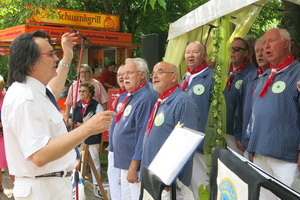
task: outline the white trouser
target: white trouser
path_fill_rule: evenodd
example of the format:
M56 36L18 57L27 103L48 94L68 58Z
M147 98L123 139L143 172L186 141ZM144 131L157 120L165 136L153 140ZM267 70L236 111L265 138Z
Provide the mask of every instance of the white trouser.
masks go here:
M107 172L109 183L110 191L112 200L121 200L121 190L120 175L121 171L119 168L115 168L114 165L114 161L113 152L108 151L108 167Z
M100 152L100 148L99 144L92 144L94 145L89 145L89 151L92 159L95 165L95 167L97 171L99 176L100 176L100 158L99 156ZM95 177L93 172L91 168L92 177L94 186L95 185L99 185L98 184Z
M199 195L198 190L199 192L199 186L202 185L207 186L208 184L209 178L207 174L207 168L204 155L197 152L196 152L193 158L193 168L191 182L189 187L192 191L195 199L198 199Z
M72 187L70 179L70 177L53 177L31 178L21 178L15 177L13 192L14 198L16 200L51 200L58 199L71 200L72 198Z
M255 154L253 162L258 166L268 173L272 176L288 186L292 186L291 185L295 178L296 179L299 174L297 163L292 163L272 158L267 157L257 154ZM260 200L277 200L278 198L274 194L269 191L265 189L262 189L260 195Z
M241 150L237 148L235 138L233 135L226 134L226 138L227 146L233 150L237 153L241 155L242 156L244 156L244 154Z
M132 183L134 184L128 182L127 179L128 170L121 169L121 194L122 200L139 200L141 186L141 182L136 183Z
M176 189L176 199L179 200L193 200L195 199L192 191L186 186L178 179L176 181L177 186ZM169 191L163 190L161 197L162 200L170 200L171 195L171 191Z

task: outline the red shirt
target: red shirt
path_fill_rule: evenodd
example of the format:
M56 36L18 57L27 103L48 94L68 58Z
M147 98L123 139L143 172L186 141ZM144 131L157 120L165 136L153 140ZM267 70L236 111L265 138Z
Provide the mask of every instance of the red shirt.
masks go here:
M106 87L104 83L107 83L115 87L117 87L116 73L114 72L112 72L107 69L106 69L102 72L100 80L101 84L102 83L106 90L108 90L108 89L107 85Z

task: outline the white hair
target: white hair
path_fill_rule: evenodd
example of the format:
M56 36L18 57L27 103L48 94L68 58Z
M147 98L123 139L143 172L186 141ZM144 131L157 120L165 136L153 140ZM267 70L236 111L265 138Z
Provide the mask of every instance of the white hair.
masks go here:
M149 73L148 65L146 61L147 60L145 60L141 58L128 58L125 60L125 64L127 64L131 62L135 63L137 66L139 71L145 72L147 78L148 76L149 78L150 71Z

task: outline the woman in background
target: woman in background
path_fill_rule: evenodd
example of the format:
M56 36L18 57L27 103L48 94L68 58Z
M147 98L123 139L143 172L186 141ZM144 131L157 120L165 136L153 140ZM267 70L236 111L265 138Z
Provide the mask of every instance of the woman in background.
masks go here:
M89 119L89 118L95 114L103 111L103 108L99 102L94 99L93 98L93 97L95 93L95 87L91 84L86 82L80 84L79 94L81 99L77 102L75 111L74 112L74 126L75 128L79 126ZM99 176L100 176L100 159L99 154L100 150L100 146L99 146L101 138L101 134L99 132L99 134L91 136L85 140L85 144L89 144L89 151L94 163ZM93 171L91 170L92 171L92 175L94 187L94 194L95 196L100 198L102 197Z

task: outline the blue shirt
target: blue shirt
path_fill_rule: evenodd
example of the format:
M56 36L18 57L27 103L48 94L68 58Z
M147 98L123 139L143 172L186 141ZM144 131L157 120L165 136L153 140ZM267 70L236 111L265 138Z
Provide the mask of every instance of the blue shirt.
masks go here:
M195 102L198 108L200 114L199 131L204 132L205 132L206 124L208 116L211 100L211 93L213 82L214 82L212 77L213 73L213 69L209 66L207 69L192 79L191 83L187 86L184 92L186 92ZM180 85L182 85L183 80L185 79L185 75L184 75Z
M224 93L226 104L226 133L230 135L234 135L233 131L234 127L234 117L237 107L237 97L239 94L240 87L245 77L249 72L253 70L257 70L257 68L256 68L250 64L250 61L243 70L239 72L234 75L231 83L231 87L229 91L226 86L224 92Z
M196 130L199 130L198 125L200 120L200 116L197 107L192 98L185 93L181 91L181 88L179 87L161 104L157 111L153 125L149 136L145 136L144 141L142 161L142 166L148 167L170 134L178 123L178 122L182 123L186 127ZM192 172L192 158L185 167L181 173L179 177L184 184L188 186L190 183Z
M247 136L246 131L247 128L249 123L252 111L252 102L253 94L257 84L259 78L257 70L254 70L249 72L249 74L245 77L240 89L240 92L238 96L237 106L237 110L235 115L234 128L234 135L236 140L242 141L243 148L247 148L248 143L249 139L249 136Z
M122 169L128 169L130 165L132 160L141 160L143 140L147 124L149 119L150 113L156 101L156 96L154 96L149 87L149 85L146 85L140 89L133 94L131 96L122 116L118 122L115 126L113 132L113 139L114 163L114 167Z
M113 136L113 132L115 125L115 119L116 115L114 115L112 121L109 131L109 143L108 150L111 152L113 152L113 144L112 140ZM121 104L126 97L127 96L127 92L123 92L125 93L122 93L119 97L116 108L115 109L116 114L119 109L121 105Z
M298 155L298 146L300 142L300 117L299 94L296 85L300 78L300 63L296 60L287 68L278 72L272 84L269 88L264 98L260 98L259 96L264 84L270 73L270 69L265 72L259 79L253 98L252 117L252 123L250 139L248 146L248 152L253 152L265 156L293 163L297 163Z

